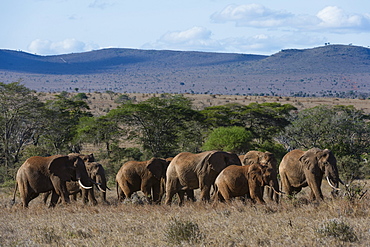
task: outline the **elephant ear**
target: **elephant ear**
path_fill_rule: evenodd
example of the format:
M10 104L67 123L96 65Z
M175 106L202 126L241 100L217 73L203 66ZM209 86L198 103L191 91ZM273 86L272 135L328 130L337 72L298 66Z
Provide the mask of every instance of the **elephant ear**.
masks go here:
M305 169L306 168L308 170L312 170L314 167L316 163L317 165L317 160L316 153L310 150L307 150L299 159L299 160Z
M166 161L160 159L154 158L152 158L152 159L148 161L147 166L146 166L148 170L152 173L155 178L159 180L163 177L164 171L164 163L166 163Z
M95 162L95 158L93 153L91 153L87 155L86 156L84 160L84 161L91 162Z
M319 161L320 168L324 171L325 169L325 165L328 164L335 164L335 166L337 162L335 157L332 152L328 149L325 149L320 152L320 156L318 157Z
M258 181L261 185L263 184L262 177L262 172L261 168L259 164L253 163L255 164L250 165L248 169L248 180Z
M70 164L68 156L57 156L49 163L48 168L48 169L50 173L51 174L58 177L63 181L71 181L72 177L73 169L74 171L74 166Z
M218 173L219 173L230 163L228 158L225 152L215 151L214 152L210 152L205 158L205 162L209 169L216 171Z

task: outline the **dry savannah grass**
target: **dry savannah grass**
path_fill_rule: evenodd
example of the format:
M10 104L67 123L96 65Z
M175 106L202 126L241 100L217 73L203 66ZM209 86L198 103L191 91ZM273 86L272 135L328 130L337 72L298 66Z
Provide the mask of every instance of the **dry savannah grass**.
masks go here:
M108 192L109 205L99 203L97 206L83 205L81 199L68 205L58 205L54 208L49 208L43 204L41 196L33 200L28 209L23 209L20 204L20 199L17 195L15 205L11 205L13 188L0 188L0 246L152 246L369 246L370 240L370 198L368 193L359 199L358 195L370 188L364 181L358 181L359 185L345 195L345 189L341 185L340 197L331 199L329 186L323 180L324 201L319 203L308 201L309 188L306 188L293 199L283 198L279 204L267 201L266 205L246 203L236 200L229 204L220 203L186 202L182 208L174 202L172 206L162 205L149 205L136 200L118 203L115 189ZM314 98L243 96L203 95L187 95L194 99L194 106L199 109L209 106L237 102L242 104L270 102L291 103L299 109L310 107L320 104L340 105L353 105L358 109L363 109L366 113L370 113L369 100ZM104 93L87 94L88 103L94 115L102 115L116 106L114 99L119 95ZM130 98L134 96L139 101L158 95L151 94L129 94ZM52 94L38 93L44 99L52 98Z
M307 187L294 199L282 198L280 205L268 201L265 206L237 200L229 204L220 203L186 202L184 206L180 207L174 202L172 206L142 204L135 200L118 203L115 190L109 191L108 197L109 205L99 204L97 206L85 205L79 200L68 205L58 205L54 208L47 208L39 197L33 200L28 209L21 209L19 196L16 200L16 204L11 207L12 190L8 188L1 191L0 196L0 246L159 246L368 246L370 242L370 219L369 215L370 205L370 198L366 196L359 198L346 196L334 199L330 198L329 186L323 182L323 189L326 200L319 203L307 201L309 191Z

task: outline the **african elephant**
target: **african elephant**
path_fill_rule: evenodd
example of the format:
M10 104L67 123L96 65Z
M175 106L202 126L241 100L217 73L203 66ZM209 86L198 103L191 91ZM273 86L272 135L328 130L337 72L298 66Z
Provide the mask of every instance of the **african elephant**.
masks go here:
M96 162L93 153L87 155L78 153L70 153L69 156L77 156L81 158L84 162L89 176L95 183L96 187L102 192L102 201L107 204L106 197L106 190L108 189L106 180L105 171L102 165ZM93 187L89 189L82 188L78 183L74 181L66 182L67 189L70 195L72 195L75 201L77 197L77 194L81 193L85 204L89 202L89 198L95 206L97 204L97 200L96 200ZM46 203L48 197L51 193L51 191L44 194L44 203Z
M153 158L147 161L129 161L123 164L116 176L118 201L122 201L126 198L130 198L133 193L137 191L142 191L147 198L151 202L159 203L161 199L160 196L161 188L161 181L165 176L166 172L169 162L164 159L157 158Z
M309 186L311 190L310 197L311 200L316 200L323 199L321 188L322 179L324 174L330 186L334 189L338 190L339 182L342 182L339 177L336 159L331 151L327 149L313 148L307 151L294 150L286 154L281 161L279 168L280 178L281 178L282 190L289 195L300 192L303 187Z
M253 202L264 204L265 202L263 199L263 186L268 185L271 179L272 169L266 166L257 163L250 165L242 166L232 165L227 167L219 173L215 181L215 191L213 197L214 200L225 201L231 201L232 198L237 197L245 197L252 199Z
M206 201L210 201L210 190L218 174L226 167L230 165L241 165L241 162L236 154L220 151L207 151L196 154L185 152L176 155L168 167L166 177L167 178L166 185L166 198L165 203L170 204L173 196L178 193L180 200L179 204L182 205L184 200L184 192L200 188L201 192L200 193L201 200Z
M101 163L95 162L85 162L86 168L90 178L95 182L96 187L102 194L102 202L105 203L109 203L106 199L106 193L107 189L110 190L108 186L107 185L107 181L104 168ZM84 202L86 204L89 200L90 197L92 201L95 206L97 203L94 192L94 188L87 190L86 189L82 189L82 194Z
M83 160L77 156L71 156L55 155L53 156L45 157L35 156L28 158L17 171L16 179L17 181L13 197L13 201L14 203L17 189L19 186L20 195L24 209L28 207L30 201L35 198L41 193L52 191L52 195L49 207L54 207L61 196L65 203L70 203L69 194L66 185L66 181L78 181L81 187L88 189L92 187L93 182L89 177Z
M243 156L242 160L242 164L245 165L249 165L257 163L264 165L270 168L271 168L271 172L270 179L266 185L270 185L267 188L267 194L269 199L274 200L277 204L279 201L279 194L274 192L275 189L275 191L279 191L279 184L277 176L277 162L275 157L273 153L268 152L254 151L249 151ZM262 188L262 192L264 192L264 188Z

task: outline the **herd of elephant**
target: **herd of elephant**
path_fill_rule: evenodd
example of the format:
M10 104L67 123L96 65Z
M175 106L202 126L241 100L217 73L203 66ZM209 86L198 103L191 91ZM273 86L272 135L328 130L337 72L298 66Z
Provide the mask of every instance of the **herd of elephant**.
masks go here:
M332 151L313 148L307 151L294 150L286 154L283 158L278 169L276 160L273 154L269 152L251 151L239 156L233 153L221 151L208 151L195 154L187 152L180 153L173 158L153 158L147 161L129 161L124 163L116 175L117 194L119 202L131 197L136 191L141 191L150 203L160 203L165 194L164 203L170 205L174 196L178 193L179 205L183 205L185 195L195 202L194 189L200 189L200 200L205 201L229 201L236 197L249 199L255 203L265 203L263 197L266 192L267 198L278 203L280 194L292 195L299 192L304 187L309 186L311 190L310 200L323 200L321 185L324 175L333 190L339 190L339 182L343 183L339 177L336 161ZM18 189L23 207L27 208L31 200L43 193L45 202L51 193L51 198L49 206L54 207L60 200L65 203L70 203L69 196L81 192L84 203L90 202L97 204L94 192L94 184L102 193L103 202L107 202L106 198L107 182L103 166L95 161L93 154L86 155L73 153L68 155L56 155L48 157L35 156L27 159L19 169L16 176L17 182L13 197L13 203ZM281 190L279 189L278 172L281 180Z

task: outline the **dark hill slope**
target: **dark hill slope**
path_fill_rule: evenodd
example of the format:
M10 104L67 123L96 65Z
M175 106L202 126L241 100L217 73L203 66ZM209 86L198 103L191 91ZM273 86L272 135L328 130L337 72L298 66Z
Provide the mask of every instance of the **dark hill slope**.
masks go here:
M299 95L333 96L364 95L370 93L370 49L356 46L336 45L329 45L310 49L290 49L268 56L242 54L172 51L145 50L127 49L106 49L88 52L53 56L39 56L21 52L6 50L0 50L0 81L7 83L21 79L27 87L40 91L73 91L77 89L81 92L113 90L119 92L158 93L189 93L282 95L280 96Z
M102 73L109 71L119 70L125 68L139 67L148 69L155 68L181 68L203 66L218 65L259 60L267 56L224 53L188 52L172 51L138 50L132 49L104 49L102 50L94 51L83 53L79 53L51 56L38 56L26 53L7 50L0 50L0 70L6 70L20 72L44 74L79 74Z

